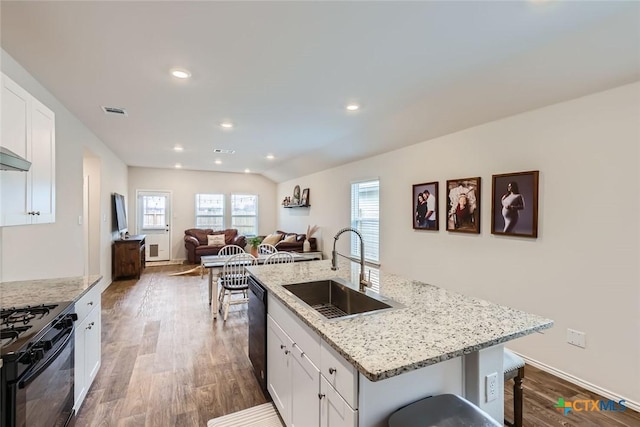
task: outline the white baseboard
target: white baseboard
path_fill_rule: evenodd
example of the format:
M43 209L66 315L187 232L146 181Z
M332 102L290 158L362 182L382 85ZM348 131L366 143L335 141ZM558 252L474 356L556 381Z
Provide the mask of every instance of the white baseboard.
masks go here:
M516 353L525 360L526 363L569 382L579 386L606 398L617 402L621 400L625 400L625 406L637 412L640 412L640 402L637 402L591 383L538 361L521 354ZM526 380L526 372L525 374L525 382Z

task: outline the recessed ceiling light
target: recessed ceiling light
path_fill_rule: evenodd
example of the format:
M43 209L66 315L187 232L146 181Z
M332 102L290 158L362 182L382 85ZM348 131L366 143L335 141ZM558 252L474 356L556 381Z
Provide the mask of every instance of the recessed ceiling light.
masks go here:
M268 154L266 157L267 159L272 160L276 157L272 154Z
M246 173L250 173L251 172L250 169L245 169L244 172Z
M218 165L222 164L222 161L219 159L217 159L213 162Z
M359 109L361 107L357 104L350 104L346 106L346 109L349 111L355 111Z
M233 123L229 122L224 122L220 123L220 126L226 129L229 129L234 127Z
M176 163L175 166L175 168L179 169L182 168L182 164L180 163Z
M173 76L180 79L186 79L190 77L191 77L191 73L188 70L180 68L172 68L170 72L172 76Z
M173 150L177 152L181 152L185 149L180 145L175 145L173 149L175 149Z

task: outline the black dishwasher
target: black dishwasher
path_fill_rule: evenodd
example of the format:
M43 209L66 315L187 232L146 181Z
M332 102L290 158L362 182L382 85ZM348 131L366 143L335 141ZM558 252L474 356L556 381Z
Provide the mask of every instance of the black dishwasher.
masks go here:
M249 318L249 340L248 344L249 358L253 366L254 373L262 389L265 396L270 400L270 396L267 390L267 353L266 349L267 307L267 291L250 275L248 284L249 288L248 319Z

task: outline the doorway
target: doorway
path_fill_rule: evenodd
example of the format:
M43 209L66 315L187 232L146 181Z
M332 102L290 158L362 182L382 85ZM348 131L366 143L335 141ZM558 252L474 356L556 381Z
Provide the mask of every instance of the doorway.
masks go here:
M101 240L101 213L102 209L101 204L101 159L85 148L83 151L83 187L82 191L83 207L82 217L79 218L79 224L82 224L83 230L83 236L84 258L83 262L85 275L104 274L103 271L108 271L107 267L102 263L107 262L102 259Z
M170 239L171 221L171 193L167 191L143 191L137 190L137 234L142 234L146 235L146 261L170 261L171 255L171 243Z

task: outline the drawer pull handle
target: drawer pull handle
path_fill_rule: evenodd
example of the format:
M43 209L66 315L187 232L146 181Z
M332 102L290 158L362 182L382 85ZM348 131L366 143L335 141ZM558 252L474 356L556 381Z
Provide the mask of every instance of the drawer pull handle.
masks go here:
M325 394L319 393L318 392L318 397L320 400L324 398L325 396Z
M336 370L335 368L329 368L329 374L333 374L337 371Z
M280 347L281 349L285 349L286 347L286 346L281 344Z
M92 325L93 327L95 323L93 322L91 322L87 327L86 329L92 329Z
M287 355L291 352L289 350L285 350L284 354Z
M93 301L91 301L87 303L87 305L92 306L93 305Z

